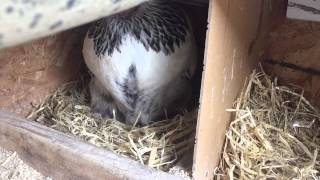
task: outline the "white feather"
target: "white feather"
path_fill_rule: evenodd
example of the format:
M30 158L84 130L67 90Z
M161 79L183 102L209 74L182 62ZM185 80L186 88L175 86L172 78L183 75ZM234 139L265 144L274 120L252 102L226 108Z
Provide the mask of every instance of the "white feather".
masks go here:
M149 50L145 49L142 43L127 34L122 40L122 43L119 47L120 52L116 49L111 56L105 55L101 59L97 57L93 48L93 40L86 37L83 48L83 53L86 64L90 70L103 85L107 90L111 92L113 96L120 100L123 104L125 101L124 96L120 88L116 83L117 80L121 84L128 75L129 69L132 64L135 65L136 69L139 89L148 90L156 89L168 84L172 80L179 76L190 67L193 75L196 65L196 50L194 37L187 33L185 44L184 42L180 47L175 47L175 52L169 55L166 55L162 52L156 52L150 48Z

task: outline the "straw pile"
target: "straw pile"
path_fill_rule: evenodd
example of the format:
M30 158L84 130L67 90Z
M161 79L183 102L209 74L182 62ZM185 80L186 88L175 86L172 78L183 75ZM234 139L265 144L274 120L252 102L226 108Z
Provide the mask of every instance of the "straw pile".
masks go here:
M89 105L89 96L88 89L84 86L82 82L76 82L67 84L60 88L49 97L42 103L36 107L34 111L28 116L28 118L65 133L73 135L97 146L106 148L123 156L135 159L145 165L167 171L174 165L180 155L193 146L194 139L192 138L192 134L195 130L197 112L186 112L182 115L178 115L172 119L165 120L142 127L132 127L118 121L115 116L113 119L104 119L91 112Z
M254 71L237 101L234 106L234 109L227 110L234 113L234 119L226 133L226 140L221 161L219 166L215 172L215 179L319 179L320 161L320 157L318 153L320 146L320 137L319 132L320 114L303 96L303 90L295 87L282 86L278 85L277 80L272 82L269 76L263 72L256 72Z

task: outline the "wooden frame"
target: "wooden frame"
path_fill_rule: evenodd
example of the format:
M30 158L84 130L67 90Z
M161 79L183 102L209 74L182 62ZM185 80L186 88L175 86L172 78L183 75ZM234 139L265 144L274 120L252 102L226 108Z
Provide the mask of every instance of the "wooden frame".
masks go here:
M212 179L214 169L218 164L221 154L222 147L224 142L225 132L230 119L230 114L225 111L228 108L232 107L234 101L239 94L247 76L256 65L258 61L262 59L263 51L267 44L266 40L273 25L280 16L284 17L285 3L281 0L248 0L244 1L234 0L213 0L211 4L209 12L209 28L207 34L207 38L205 58L205 65L203 74L200 103L200 109L197 129L194 164L194 179Z
M86 143L74 137L69 136L57 131L26 119L20 118L8 112L0 110L0 144L11 150L17 151L20 157L42 173L56 179L135 179L140 180L144 179L148 180L153 179L179 179L179 178L169 174L149 168L140 164L140 163L127 158L121 157L104 149Z
M50 35L96 20L104 16L110 15L135 6L148 0L123 0L119 1L111 0L80 1L72 0L59 0L51 1L53 0L31 1L17 1L13 2L10 0L1 0L0 5L0 48L15 46L25 42Z
M206 47L200 104L200 111L198 119L194 161L194 178L198 180L207 179L212 179L213 172L220 158L220 154L224 140L225 131L230 119L230 114L224 110L231 107L241 88L246 77L261 58L266 44L265 40L271 27L280 14L283 16L283 10L284 0L248 0L244 1L234 0L211 0L210 4ZM59 132L30 121L25 120L5 111L0 111L0 145L15 151L28 163L37 170L56 179L180 179L178 177L140 165L139 163L129 159L121 157L103 149L94 146Z

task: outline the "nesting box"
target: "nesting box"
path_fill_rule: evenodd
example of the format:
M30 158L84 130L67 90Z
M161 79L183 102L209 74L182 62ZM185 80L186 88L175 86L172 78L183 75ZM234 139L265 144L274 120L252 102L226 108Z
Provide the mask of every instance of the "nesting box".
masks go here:
M231 107L234 101L239 94L246 78L257 65L261 61L266 64L269 72L277 75L285 81L297 83L306 88L312 98L318 96L320 87L317 83L319 74L317 70L319 56L317 47L320 47L315 40L320 34L320 26L316 24L286 19L286 12L287 2L280 0L247 0L243 1L235 0L225 0L217 1L211 0L208 7L190 8L195 21L200 24L196 30L200 44L204 39L203 54L203 68L201 84L199 115L197 120L196 139L194 150L193 167L193 179L212 179L214 170L220 159L225 136L225 131L230 120L230 114L225 110ZM60 85L78 78L83 66L81 51L86 26L79 27L29 42L0 50L0 107L0 145L18 152L21 157L33 167L42 173L57 179L179 179L179 177L144 166L132 160L121 157L113 153L78 140L70 136L27 120L23 118L32 107L30 103L38 103L51 93Z

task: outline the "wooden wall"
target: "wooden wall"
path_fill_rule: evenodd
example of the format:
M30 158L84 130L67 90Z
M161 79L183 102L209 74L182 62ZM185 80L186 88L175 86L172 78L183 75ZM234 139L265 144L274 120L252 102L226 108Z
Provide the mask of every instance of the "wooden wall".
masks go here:
M31 103L38 103L48 95L61 84L69 81L79 76L79 72L83 62L81 53L82 45L82 41L84 34L84 27L77 30L72 30L57 34L17 46L0 50L0 108L9 110L20 115L26 115L31 109Z
M263 62L269 74L276 76L285 84L291 83L299 86L305 90L305 94L311 101L314 105L320 106L320 34L320 22L316 22L284 19L275 29L271 32L266 53L266 60Z

